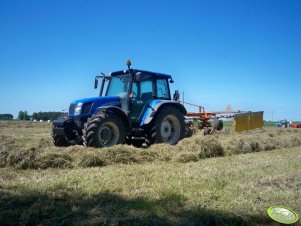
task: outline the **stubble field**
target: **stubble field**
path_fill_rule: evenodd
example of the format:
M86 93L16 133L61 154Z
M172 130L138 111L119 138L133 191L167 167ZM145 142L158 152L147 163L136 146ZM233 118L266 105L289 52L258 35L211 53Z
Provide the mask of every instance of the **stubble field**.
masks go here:
M266 210L269 206L278 204L290 207L300 214L301 208L301 129L265 128L239 134L233 132L229 127L220 133L205 137L200 133L182 141L175 146L161 144L142 149L138 149L131 146L119 145L112 148L98 149L75 146L59 148L53 146L50 137L51 125L46 123L23 122L13 121L7 122L1 121L0 126L0 225L139 225L276 225L266 215Z

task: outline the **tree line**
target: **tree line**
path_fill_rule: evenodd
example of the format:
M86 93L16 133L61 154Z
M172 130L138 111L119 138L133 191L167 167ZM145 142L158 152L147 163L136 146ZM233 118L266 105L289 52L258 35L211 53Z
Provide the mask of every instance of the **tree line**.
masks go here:
M30 114L29 116L27 111L19 111L17 119L20 120L42 120L44 121L51 120L51 121L56 119L61 116L65 114L61 112L34 112L31 116Z
M0 120L12 120L13 119L13 115L11 114L0 114Z
M42 120L44 121L51 120L51 121L56 119L61 116L65 115L65 113L59 112L34 112L32 116L32 119L35 120Z

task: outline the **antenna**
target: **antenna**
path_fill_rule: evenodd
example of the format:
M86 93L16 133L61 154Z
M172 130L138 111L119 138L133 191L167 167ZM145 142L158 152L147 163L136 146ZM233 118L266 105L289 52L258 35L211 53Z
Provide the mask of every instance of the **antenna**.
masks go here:
M131 60L129 58L126 63L127 67L128 65L128 70L130 70L131 62Z

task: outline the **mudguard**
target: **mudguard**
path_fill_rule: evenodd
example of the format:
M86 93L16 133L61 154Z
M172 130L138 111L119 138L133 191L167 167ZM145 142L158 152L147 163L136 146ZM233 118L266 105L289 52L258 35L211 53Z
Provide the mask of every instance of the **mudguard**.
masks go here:
M121 108L114 106L104 106L97 108L98 109L94 112L96 113L100 111L104 112L108 114L112 114L113 113L119 116L124 123L125 123L126 133L129 134L132 132L132 128L131 123L129 118L126 114Z
M157 112L161 109L168 106L173 106L177 107L185 116L187 113L187 112L184 106L178 102L177 101L167 100L153 100L149 105L146 111L145 112L140 124L140 126L146 125L150 123L155 117Z

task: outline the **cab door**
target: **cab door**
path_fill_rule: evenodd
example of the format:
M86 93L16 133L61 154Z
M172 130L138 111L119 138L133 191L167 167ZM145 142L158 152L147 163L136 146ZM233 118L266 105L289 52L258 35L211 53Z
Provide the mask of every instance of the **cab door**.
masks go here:
M131 99L131 103L130 116L132 123L139 123L143 116L143 115L147 108L154 98L153 95L155 88L155 86L153 76L148 75L144 75L139 83L135 82L132 85Z

